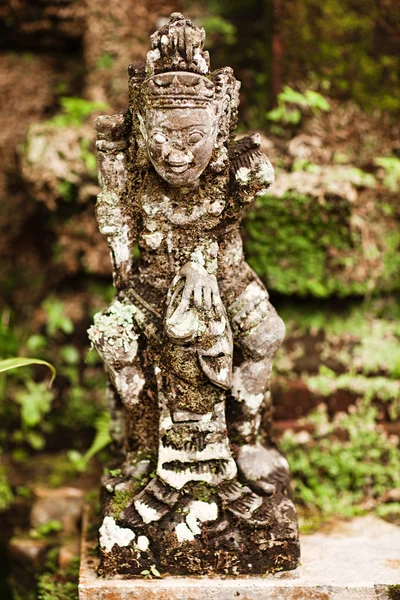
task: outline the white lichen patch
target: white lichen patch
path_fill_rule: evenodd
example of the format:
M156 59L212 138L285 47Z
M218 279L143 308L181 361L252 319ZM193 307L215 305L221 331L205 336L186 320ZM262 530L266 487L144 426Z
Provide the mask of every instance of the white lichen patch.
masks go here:
M199 48L196 48L193 55L193 60L197 65L200 71L204 74L208 73L208 65L201 52Z
M178 542L181 543L185 541L193 541L194 539L194 535L185 523L179 523L175 528L175 532L177 536Z
M122 302L115 300L108 310L102 313L97 313L94 317L94 325L88 329L88 334L90 339L103 357L112 362L113 356L121 358L121 350L125 360L133 361L137 355L138 347L137 341L139 337L135 330L135 321L141 322L143 319L143 315L135 306L128 302Z
M177 338L185 338L193 336L197 332L201 332L200 323L198 315L194 310L190 309L183 314L177 318L176 314L174 313L171 318L167 319L166 324L169 331Z
M99 530L100 536L99 543L100 541L100 546L106 550L106 552L110 552L115 544L121 547L127 547L135 538L135 533L129 529L120 527L116 523L112 517L106 516L103 521L102 525Z
M238 458L238 464L240 465L241 471L245 474L246 478L252 481L256 481L261 479L268 480L268 477L275 471L279 471L288 472L289 468L287 461L279 452L275 447L266 448L260 444L253 445L244 445L240 447Z
M160 231L149 234L144 234L143 237L148 248L154 250L158 248L160 246L164 236L163 235Z
M232 395L239 401L244 402L251 412L251 413L256 414L262 402L264 397L263 393L254 394L249 392L246 388L246 384L242 377L242 373L240 367L235 367L233 372L232 383Z
M144 523L147 524L151 522L159 520L161 516L158 511L148 506L140 500L135 500L134 505L136 509L142 518Z
M145 380L138 369L132 366L127 366L120 371L112 370L113 380L118 392L127 406L133 405L138 403L140 394L145 384Z
M152 65L153 64L160 59L161 56L160 51L157 47L156 49L150 50L147 54L147 60L148 64Z
M149 546L149 540L146 536L142 535L137 537L139 538L138 539L136 545L135 545L138 550L142 552L146 552L148 550Z
M224 368L220 370L219 376L222 381L224 381L228 380L230 373L229 369L228 368Z
M237 171L235 177L235 178L241 185L245 185L249 183L250 177L250 171L251 170L246 167L240 167Z
M218 505L214 502L210 503L201 501L193 501L189 506L189 511L186 517L186 523L180 523L174 528L179 542L188 541L193 541L195 536L201 534L200 524L206 522L216 520L218 516Z
M190 257L191 261L200 265L204 267L205 263L205 259L201 248L197 247L196 247L194 251L191 253Z
M118 234L112 237L109 241L110 245L112 249L112 256L114 259L117 266L130 261L131 255L131 246L129 238L129 227L127 224L123 224L123 225L119 227Z
M261 163L259 168L258 175L258 179L262 182L267 184L270 185L274 182L274 171L270 163L266 161Z
M189 505L190 509L188 514L186 517L186 523L194 535L198 535L201 533L201 529L199 525L201 523L212 521L217 519L218 515L218 505L214 502L210 503L202 501L194 501Z

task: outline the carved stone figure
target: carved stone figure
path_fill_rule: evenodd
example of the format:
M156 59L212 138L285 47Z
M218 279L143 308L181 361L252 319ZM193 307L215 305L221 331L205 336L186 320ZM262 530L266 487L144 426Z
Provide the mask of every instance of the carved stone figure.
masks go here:
M273 167L261 152L258 134L235 141L233 134L236 125L240 86L229 67L210 72L208 54L203 48L206 33L177 12L153 36L146 63L129 65L130 106L113 116L100 116L95 123L102 190L98 197L97 215L100 231L107 237L114 269L115 299L106 311L96 316L89 333L109 375L108 398L113 439L119 452L117 463L104 478L104 514L100 531L101 573L134 576L150 566L172 574L256 574L297 567L299 550L296 516L289 489L289 465L270 438L271 408L269 385L273 357L284 337L285 327L269 300L265 287L244 260L239 226L246 206L274 182Z

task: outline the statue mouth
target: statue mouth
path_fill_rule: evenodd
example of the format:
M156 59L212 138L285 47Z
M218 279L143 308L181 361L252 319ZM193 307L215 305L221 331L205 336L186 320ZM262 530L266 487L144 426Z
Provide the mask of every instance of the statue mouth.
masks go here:
M186 171L190 166L190 164L188 163L184 163L180 164L169 164L169 167L172 172L178 174L180 174Z

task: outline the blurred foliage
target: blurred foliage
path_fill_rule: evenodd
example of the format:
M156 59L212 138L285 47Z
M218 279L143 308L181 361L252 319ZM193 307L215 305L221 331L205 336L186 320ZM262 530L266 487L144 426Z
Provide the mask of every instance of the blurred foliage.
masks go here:
M7 474L4 468L0 464L0 512L6 510L10 505L13 500L14 496L8 480Z
M394 156L390 156L386 157L377 157L374 162L385 170L384 183L391 191L396 192L399 190L400 184L400 159Z
M326 405L322 405L307 418L307 423L313 426L312 435L305 431L296 433L289 431L285 432L281 441L281 447L286 453L292 471L296 498L298 502L316 509L325 516L354 516L365 511L361 503L367 500L378 501L385 491L400 486L400 454L398 450L398 436L389 437L376 422L378 410L367 402L359 402L347 413L338 413L333 420L328 417Z
M52 519L34 529L30 531L30 537L34 539L42 539L52 535L59 532L63 530L63 524L58 520Z
M400 110L400 96L398 92L400 85L400 55L399 51L400 5L396 0L379 1L373 0L327 0L322 3L317 0L308 0L304 2L297 0L288 0L282 3L281 23L280 28L284 50L282 70L286 82L297 81L300 76L309 83L315 82L328 88L331 95L342 98L351 98L370 111L381 110L396 111Z
M278 106L266 114L268 120L285 125L298 125L302 117L302 113L299 107L303 109L310 109L315 115L320 111L328 112L331 108L329 102L320 93L310 90L306 90L304 94L297 91L286 85L283 90L278 96Z
M68 457L77 471L84 471L87 467L89 460L98 453L109 445L111 441L111 437L109 432L110 420L110 415L108 412L104 412L95 420L95 427L96 433L93 442L85 454L83 454L75 450L70 450L68 453Z
M107 110L108 105L103 102L94 102L83 99L84 98L62 96L59 100L62 111L47 122L50 124L55 125L58 127L79 127L87 117L89 117L94 111Z
M68 567L64 569L59 569L56 558L52 561L48 560L46 567L45 572L38 577L38 600L76 600L78 597L78 585L79 563L79 558L74 559Z

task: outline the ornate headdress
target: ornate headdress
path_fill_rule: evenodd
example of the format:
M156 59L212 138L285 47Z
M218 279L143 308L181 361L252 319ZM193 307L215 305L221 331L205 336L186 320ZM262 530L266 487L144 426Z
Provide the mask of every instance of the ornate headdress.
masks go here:
M220 155L217 170L224 166L230 132L236 125L240 83L234 78L232 69L228 67L213 72L209 70L210 65L209 54L203 49L205 38L205 30L194 25L180 13L172 13L168 23L156 31L151 37L152 49L148 52L146 63L135 63L129 66L130 103L134 124L140 129L140 116L146 108L159 108L198 107L212 106L218 117L218 134L217 143Z

